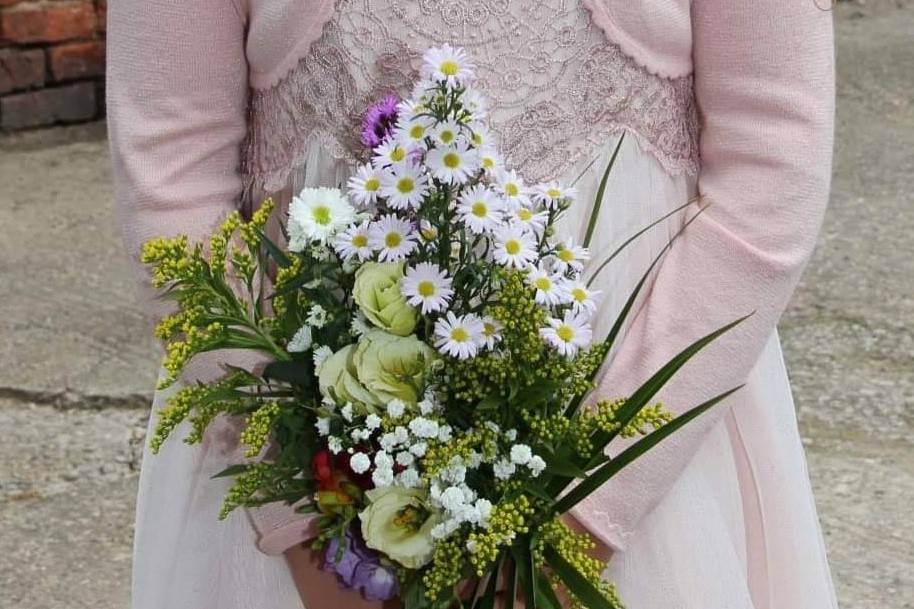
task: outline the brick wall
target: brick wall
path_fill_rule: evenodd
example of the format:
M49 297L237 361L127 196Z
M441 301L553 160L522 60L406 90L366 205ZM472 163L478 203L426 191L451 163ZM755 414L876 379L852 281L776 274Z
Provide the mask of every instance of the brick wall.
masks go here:
M98 118L103 115L106 0L0 0L0 130L11 131L60 123L82 122Z

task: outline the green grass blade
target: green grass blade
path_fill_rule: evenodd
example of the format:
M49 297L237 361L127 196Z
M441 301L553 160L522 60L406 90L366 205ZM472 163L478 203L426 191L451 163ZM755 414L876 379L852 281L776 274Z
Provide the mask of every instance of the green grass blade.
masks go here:
M525 606L525 609L537 609L538 606L534 580L535 574L532 554L528 548L524 548L517 546L512 546L511 551L512 556L517 567L517 574L522 586Z
M609 176L614 165L626 135L623 131L605 170L598 188L588 225L583 242L583 247L589 247L597 221L602 204Z
M611 602L595 587L573 566L567 561L551 546L547 546L544 550L544 558L551 568L572 594L582 601L588 609L623 609Z
M588 496L625 467L662 441L705 412L741 388L742 384L709 400L677 417L629 447L613 459L595 471L568 493L555 503L553 509L558 515L566 512Z

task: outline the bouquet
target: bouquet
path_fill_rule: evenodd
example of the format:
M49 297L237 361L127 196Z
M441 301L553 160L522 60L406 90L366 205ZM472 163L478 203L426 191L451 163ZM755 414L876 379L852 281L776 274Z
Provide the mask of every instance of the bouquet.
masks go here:
M587 248L557 236L556 223L576 199L576 189L553 182L529 186L502 162L486 127L486 101L472 85L472 66L463 50L445 46L427 51L420 80L408 100L389 95L367 111L361 136L369 158L341 188L306 188L292 201L286 218L277 218L268 199L248 221L233 213L207 243L189 243L186 237L152 240L143 247L143 262L151 267L154 281L178 306L155 330L166 346L164 387L174 383L192 357L220 349L243 349L261 354L267 362L259 371L228 367L218 381L179 388L162 411L151 444L156 451L181 422L189 422L188 443L198 442L216 417L240 417L245 460L219 474L235 478L220 513L280 501L317 522L312 546L341 584L371 599L399 598L404 609L491 608L500 586L509 599L522 598L527 608L560 609L560 587L573 605L598 609L622 607L613 586L600 578L605 565L591 556L594 540L569 528L560 517L635 459L730 393L723 394L675 418L652 398L687 360L738 321L695 342L627 397L584 401L645 280L637 285L607 336L594 341L591 320L599 294L583 276ZM617 455L606 455L607 444L619 437L638 439ZM591 235L611 162L590 218ZM269 222L278 224L284 239L269 239Z

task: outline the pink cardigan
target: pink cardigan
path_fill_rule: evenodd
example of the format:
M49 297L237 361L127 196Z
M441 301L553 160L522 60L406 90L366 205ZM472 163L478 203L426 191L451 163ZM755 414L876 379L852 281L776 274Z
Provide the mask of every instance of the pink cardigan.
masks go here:
M699 190L712 207L689 229L664 262L651 295L601 385L614 395L630 391L682 347L711 329L745 313L756 310L753 318L699 357L663 394L668 404L683 409L743 382L778 321L813 247L828 196L832 142L833 78L832 16L811 0L582 0L609 39L652 72L669 78L693 73L702 122ZM109 7L108 48L108 115L116 194L123 235L134 258L143 239L170 233L187 233L191 238L205 236L239 201L242 187L239 167L248 89L272 87L289 71L317 37L335 7L332 0L120 0ZM621 549L642 518L669 489L722 411L718 409L612 481L576 511L579 519L606 543ZM259 512L260 548L278 554L300 540L305 524L290 517L287 508Z

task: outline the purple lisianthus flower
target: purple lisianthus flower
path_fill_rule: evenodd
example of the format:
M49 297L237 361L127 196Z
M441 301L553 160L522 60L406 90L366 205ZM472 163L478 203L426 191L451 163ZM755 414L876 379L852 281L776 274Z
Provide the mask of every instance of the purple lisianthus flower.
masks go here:
M385 601L394 597L398 591L398 582L393 570L377 562L370 562L366 561L359 564L355 571L353 579L353 587L361 589L365 598L369 600Z
M357 567L365 559L354 545L351 533L347 532L342 543L342 552L340 548L341 543L338 537L332 538L325 551L323 568L336 574L340 584L348 588L353 587L353 579Z
M373 149L380 145L384 139L392 134L398 115L397 106L400 100L396 94L390 94L368 108L364 117L362 125L361 140L366 147Z
M398 585L394 571L380 564L379 554L366 547L357 526L347 530L342 540L337 537L331 539L325 551L323 569L335 573L341 586L361 591L368 600L389 600L397 593Z

